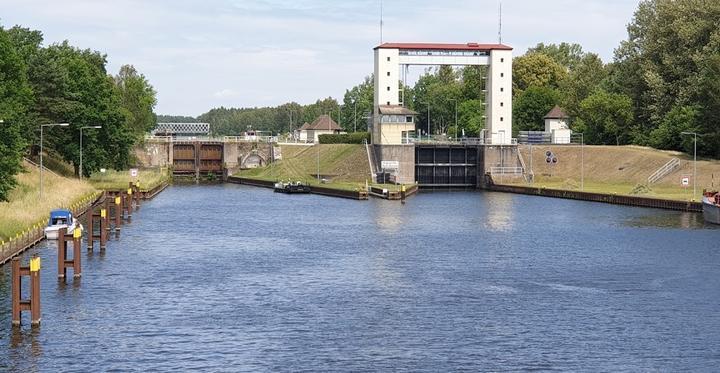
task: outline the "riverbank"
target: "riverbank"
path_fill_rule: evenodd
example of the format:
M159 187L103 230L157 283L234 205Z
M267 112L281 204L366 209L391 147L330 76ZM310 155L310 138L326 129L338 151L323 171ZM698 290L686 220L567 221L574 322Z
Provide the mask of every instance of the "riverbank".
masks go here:
M24 165L25 172L16 175L18 183L17 187L11 191L9 201L0 203L0 243L10 241L39 225L46 225L50 210L57 208L68 208L86 201L98 192L88 181L63 177L46 170L43 174L43 198L40 200L40 172L38 167L26 161Z
M354 184L333 184L330 186L315 182L317 183L307 183L310 187L310 193L334 197L345 198L359 200L368 200L368 192L362 188L358 187ZM272 189L274 188L275 181L256 178L250 178L233 176L229 176L226 181L230 183L254 186Z

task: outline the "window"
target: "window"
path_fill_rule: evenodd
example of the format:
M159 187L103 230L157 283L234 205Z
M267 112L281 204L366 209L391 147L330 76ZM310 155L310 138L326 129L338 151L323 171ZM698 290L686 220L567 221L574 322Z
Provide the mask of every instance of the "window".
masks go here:
M502 64L504 62L504 58L501 58L500 61ZM388 60L389 62L389 59Z
M413 121L413 117L411 116L406 116L406 122L408 123L412 123Z
M504 92L504 88L501 87L500 90L502 92Z
M390 102L388 100L387 105L390 105Z
M500 120L501 122L505 120L504 119L503 117L500 117Z
M388 70L387 75L388 76L390 76L390 72Z
M501 102L500 105L502 108L504 106L504 102Z
M501 72L500 77L504 77L504 73L502 73Z
M390 57L387 57L387 61L389 62L390 61Z
M392 90L391 89L388 85L387 90L388 91Z

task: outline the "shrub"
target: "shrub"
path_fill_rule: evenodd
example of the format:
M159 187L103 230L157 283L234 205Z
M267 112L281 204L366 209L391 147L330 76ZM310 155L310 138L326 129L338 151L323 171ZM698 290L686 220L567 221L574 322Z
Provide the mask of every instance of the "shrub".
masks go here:
M370 140L370 136L369 132L354 132L356 133L338 134L327 134L319 135L319 142L322 144L362 144L365 139L369 144Z

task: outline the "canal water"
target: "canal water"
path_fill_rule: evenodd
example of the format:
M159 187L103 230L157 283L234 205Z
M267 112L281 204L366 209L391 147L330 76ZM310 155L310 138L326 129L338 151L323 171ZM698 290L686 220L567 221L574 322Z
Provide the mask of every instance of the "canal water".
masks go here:
M355 201L308 195L277 195L268 190L235 185L173 186L145 204L104 253L83 251L83 279L56 280L56 249L46 242L22 256L25 263L33 252L42 256L42 326L33 330L26 315L22 329L10 328L9 265L0 269L0 371L160 371L197 369L203 371L358 371L541 370L642 371L717 370L720 360L720 230L704 226L699 215L511 194L470 192L421 193L404 204L379 200Z

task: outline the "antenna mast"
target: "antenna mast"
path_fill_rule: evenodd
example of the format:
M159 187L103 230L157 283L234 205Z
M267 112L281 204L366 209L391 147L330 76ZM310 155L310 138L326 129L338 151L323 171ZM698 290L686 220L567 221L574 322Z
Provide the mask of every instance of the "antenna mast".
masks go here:
M499 44L502 44L502 1L500 0L499 3L499 19L498 32L498 36Z
M380 0L380 44L384 43L383 42L383 0Z

